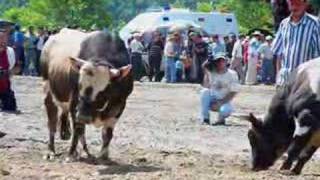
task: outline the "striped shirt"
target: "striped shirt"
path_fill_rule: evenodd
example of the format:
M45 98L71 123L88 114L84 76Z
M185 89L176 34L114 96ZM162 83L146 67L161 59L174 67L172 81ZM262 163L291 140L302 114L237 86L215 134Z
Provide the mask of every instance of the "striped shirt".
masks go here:
M318 18L307 13L305 13L300 22L296 23L291 22L289 17L283 20L281 23L278 31L272 45L272 50L275 55L282 58L280 71L278 75L277 84L282 86L288 82L289 74L302 63L320 56L320 21Z

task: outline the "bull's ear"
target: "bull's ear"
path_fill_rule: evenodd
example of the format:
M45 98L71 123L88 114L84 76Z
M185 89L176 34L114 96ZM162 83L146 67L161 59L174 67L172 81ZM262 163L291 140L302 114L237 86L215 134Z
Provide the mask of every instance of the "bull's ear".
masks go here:
M250 113L248 119L247 119L250 123L251 121L252 126L257 129L258 129L262 128L263 124L261 120L255 117L253 113Z
M124 66L118 69L111 68L110 71L111 80L112 79L121 79L126 77L130 72L132 68L132 65L128 65Z
M80 70L81 66L87 61L85 61L79 58L73 57L69 57L69 61L71 62L72 68L76 70Z
M253 113L249 113L249 115L247 114L234 115L234 116L239 118L242 119L243 119L250 122L251 123L253 127L258 129L262 127L263 123L261 122L263 121L257 118L256 117Z

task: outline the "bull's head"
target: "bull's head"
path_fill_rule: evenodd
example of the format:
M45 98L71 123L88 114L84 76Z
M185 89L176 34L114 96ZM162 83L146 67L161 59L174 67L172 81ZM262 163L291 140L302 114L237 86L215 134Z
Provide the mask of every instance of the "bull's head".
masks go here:
M102 63L91 61L85 61L78 58L74 58L70 57L71 65L72 63L72 68L79 72L79 80L78 84L79 92L79 100L77 108L76 119L80 122L85 123L89 123L95 120L93 115L96 110L93 105L99 93L105 90L110 83L115 80L118 80L125 77L130 73L131 69L131 65L124 66L118 69L112 68L108 65Z
M244 118L249 121L252 126L248 132L248 138L251 146L252 160L252 170L257 171L261 170L265 170L272 166L277 159L284 153L286 149L285 144L283 141L283 137L268 127L263 123L262 119L256 117L252 113Z

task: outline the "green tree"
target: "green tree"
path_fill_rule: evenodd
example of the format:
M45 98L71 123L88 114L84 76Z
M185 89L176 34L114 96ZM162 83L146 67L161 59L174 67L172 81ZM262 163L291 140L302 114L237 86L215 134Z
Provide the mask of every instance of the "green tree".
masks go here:
M272 29L273 24L272 19L272 14L270 4L265 1L259 0L221 0L216 4L216 8L220 11L225 12L234 12L240 26L240 31L244 33L247 33L249 29L257 28L261 28L266 29L271 31Z
M111 24L111 19L105 8L105 4L108 3L108 0L97 0L93 1L85 0L29 0L27 6L19 8L14 8L9 10L4 13L4 17L20 23L24 25L32 24L36 26L58 26L62 27L67 26L78 26L84 29L89 29L93 26L99 27L108 26Z

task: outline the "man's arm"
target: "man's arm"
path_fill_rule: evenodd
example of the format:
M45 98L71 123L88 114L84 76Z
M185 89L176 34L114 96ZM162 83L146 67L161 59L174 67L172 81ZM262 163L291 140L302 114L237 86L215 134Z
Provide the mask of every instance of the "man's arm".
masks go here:
M233 100L234 97L236 96L237 92L231 92L228 94L222 99L218 101L214 104L213 104L211 108L212 108L213 111L218 111L219 109L222 105L227 103Z

